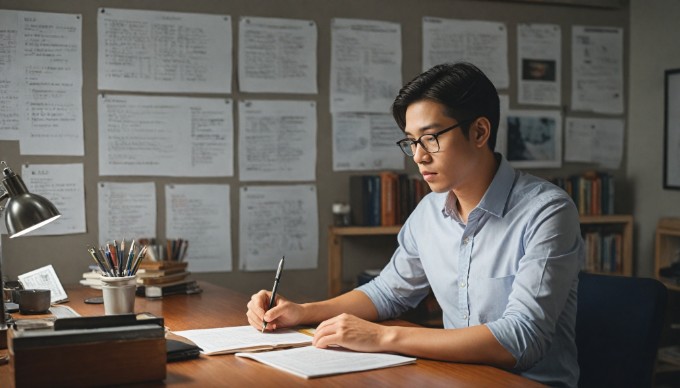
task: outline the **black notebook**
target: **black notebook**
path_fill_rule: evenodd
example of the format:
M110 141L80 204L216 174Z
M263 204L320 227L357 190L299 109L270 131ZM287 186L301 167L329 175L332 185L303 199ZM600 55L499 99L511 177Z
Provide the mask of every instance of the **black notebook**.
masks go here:
M195 358L199 356L201 350L198 346L184 342L172 339L166 339L167 358L167 362L177 361L190 359Z

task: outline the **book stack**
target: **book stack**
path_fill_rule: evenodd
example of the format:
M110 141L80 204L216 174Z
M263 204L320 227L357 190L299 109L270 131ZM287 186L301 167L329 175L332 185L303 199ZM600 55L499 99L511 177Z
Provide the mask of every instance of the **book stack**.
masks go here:
M102 283L100 279L102 275L101 270L97 266L93 265L89 267L89 271L84 272L80 281L79 281L81 285L88 286L95 289L101 289Z
M429 192L429 186L418 176L411 176L389 171L385 171L374 175L359 175L350 177L350 206L354 225L367 226L391 226L403 224L421 199Z
M202 291L196 281L190 277L190 272L187 270L188 262L176 261L150 261L141 263L140 268L137 272L137 295L152 298L157 298L174 294L194 294Z
M570 195L577 207L580 215L593 215L614 214L614 200L615 198L614 179L612 175L606 172L589 171L579 175L574 175L564 178L552 178L550 181L563 189Z

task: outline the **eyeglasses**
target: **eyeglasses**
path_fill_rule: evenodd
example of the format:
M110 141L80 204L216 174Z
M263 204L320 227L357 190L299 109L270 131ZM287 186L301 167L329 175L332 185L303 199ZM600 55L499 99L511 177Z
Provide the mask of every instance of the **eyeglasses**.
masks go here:
M415 155L416 149L418 143L427 153L436 153L440 151L438 139L439 136L447 132L471 122L473 120L465 120L467 121L462 121L452 126L446 128L434 134L425 134L414 140L407 138L397 141L396 143L405 155L411 157Z

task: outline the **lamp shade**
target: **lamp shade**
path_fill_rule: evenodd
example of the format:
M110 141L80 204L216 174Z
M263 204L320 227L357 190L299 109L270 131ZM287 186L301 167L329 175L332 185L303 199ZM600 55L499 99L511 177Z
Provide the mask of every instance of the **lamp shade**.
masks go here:
M20 176L15 174L9 167L5 167L3 171L3 178L2 183L6 192L2 197L8 198L5 208L5 222L8 232L10 238L18 237L42 226L54 220L60 216L59 212L53 204L48 200L40 195L29 193L27 188Z
M12 238L20 236L40 227L52 221L60 216L60 214L54 205L45 198L36 194L27 193L11 198L6 204L5 217L5 221L8 231L9 237Z

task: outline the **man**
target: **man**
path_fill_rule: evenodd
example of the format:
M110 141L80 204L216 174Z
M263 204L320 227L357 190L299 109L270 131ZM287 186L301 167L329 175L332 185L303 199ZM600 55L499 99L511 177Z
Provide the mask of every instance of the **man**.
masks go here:
M372 282L333 299L299 305L279 296L273 308L265 312L270 293L263 290L253 296L248 304L247 316L251 325L259 329L266 320L269 330L301 324L319 323L312 343L321 349L334 344L358 351L399 353L424 358L499 366L552 386L576 386L579 374L575 342L575 327L578 273L584 254L577 210L566 193L548 182L513 169L501 155L494 152L499 116L499 98L494 86L482 72L470 63L440 64L420 75L401 89L391 109L396 121L407 137L397 143L404 153L412 157L432 191L419 203L398 234L399 246L388 264ZM395 317L418 304L428 293L430 286L442 308L445 329L384 326L370 322Z

